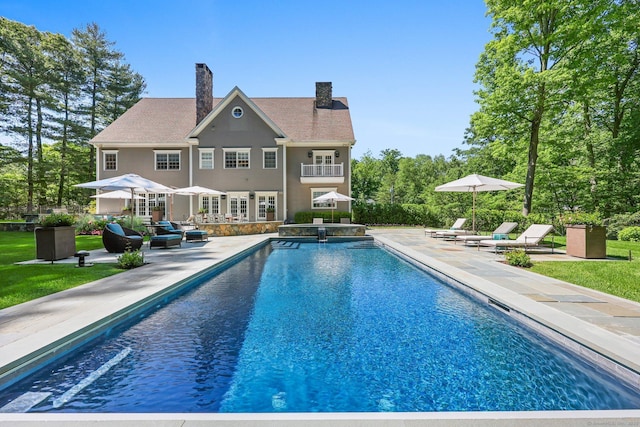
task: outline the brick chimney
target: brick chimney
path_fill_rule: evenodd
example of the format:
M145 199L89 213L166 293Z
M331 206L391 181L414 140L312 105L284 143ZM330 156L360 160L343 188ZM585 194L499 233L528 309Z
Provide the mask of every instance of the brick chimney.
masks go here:
M196 63L196 125L200 123L211 111L213 107L213 76L211 71L205 63Z
M332 82L316 82L316 108L332 108L333 104L332 95Z

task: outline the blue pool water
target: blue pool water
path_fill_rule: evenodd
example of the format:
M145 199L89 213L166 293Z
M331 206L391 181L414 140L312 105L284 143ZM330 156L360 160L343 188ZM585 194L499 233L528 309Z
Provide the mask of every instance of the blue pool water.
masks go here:
M40 396L31 411L98 412L233 412L474 411L617 409L640 408L640 395L553 347L548 341L515 324L499 310L480 304L382 249L354 241L336 244L304 244L286 249L264 248L131 325L123 327L0 392L0 408L23 395Z

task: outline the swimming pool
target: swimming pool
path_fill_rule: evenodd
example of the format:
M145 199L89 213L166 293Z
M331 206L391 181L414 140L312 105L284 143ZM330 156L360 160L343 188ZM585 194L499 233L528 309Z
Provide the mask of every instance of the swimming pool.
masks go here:
M552 346L548 341L517 325L499 311L479 303L372 244L344 243L327 245L274 243L275 250L267 246L158 310L143 317L140 322L104 336L99 341L0 392L0 407L27 392L44 398L31 411L96 412L221 412L458 411L639 408L639 396Z

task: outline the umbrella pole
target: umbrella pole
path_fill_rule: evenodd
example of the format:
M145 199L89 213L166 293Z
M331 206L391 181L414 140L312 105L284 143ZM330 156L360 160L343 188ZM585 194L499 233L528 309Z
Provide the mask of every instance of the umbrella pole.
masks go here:
M475 214L476 196L476 192L475 187L473 192L472 211L472 231L474 234L476 230L475 221Z
M133 229L133 208L134 193L134 189L132 186L131 191L131 198L132 204L130 212L130 220L131 228Z

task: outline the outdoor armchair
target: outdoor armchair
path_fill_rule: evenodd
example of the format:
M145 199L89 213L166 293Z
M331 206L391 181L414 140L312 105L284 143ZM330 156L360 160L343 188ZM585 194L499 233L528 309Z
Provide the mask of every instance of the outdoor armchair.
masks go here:
M156 235L176 234L181 236L179 237L184 237L184 230L176 223L171 222L169 221L163 220L156 223L161 226L156 228Z
M103 244L106 250L111 253L123 253L126 251L132 251L140 249L143 243L143 236L136 231L125 227L123 227L116 223L108 223L103 230L102 237Z

